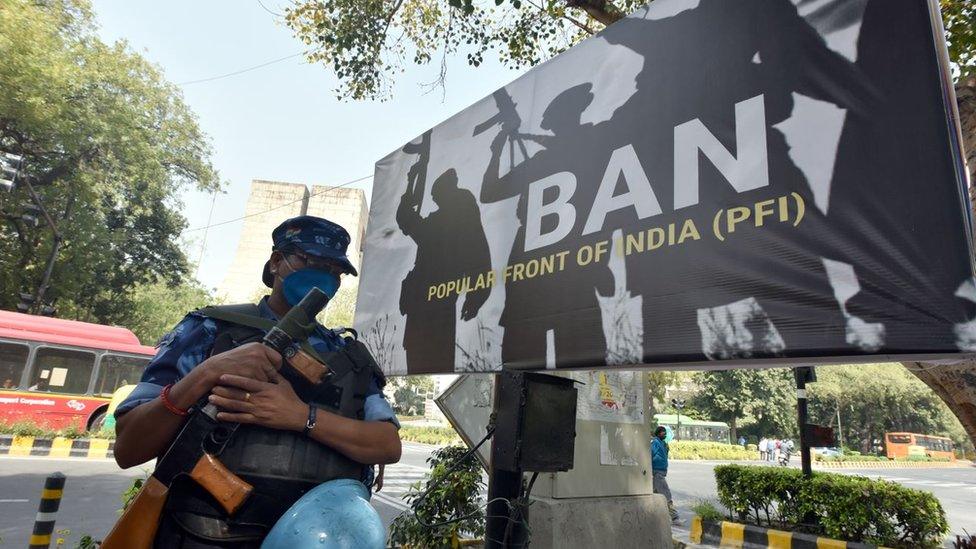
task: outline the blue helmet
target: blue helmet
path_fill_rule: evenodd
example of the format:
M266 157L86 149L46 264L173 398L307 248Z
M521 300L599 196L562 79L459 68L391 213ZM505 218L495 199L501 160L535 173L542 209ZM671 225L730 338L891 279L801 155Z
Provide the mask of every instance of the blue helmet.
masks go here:
M379 516L369 502L369 492L362 483L351 479L336 479L322 484L307 493L290 508L274 526L262 544L262 549L381 549L385 548L385 529Z

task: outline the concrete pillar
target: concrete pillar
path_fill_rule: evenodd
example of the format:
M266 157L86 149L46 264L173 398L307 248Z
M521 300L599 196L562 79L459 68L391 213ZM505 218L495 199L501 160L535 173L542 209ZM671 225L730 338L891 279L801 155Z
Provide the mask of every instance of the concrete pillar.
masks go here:
M657 494L638 496L620 496L556 499L532 496L529 514L530 546L534 549L584 549L601 548L624 549L671 549L673 545L670 516L664 496Z
M938 364L914 362L902 363L906 368L933 389L958 418L972 441L976 444L976 361L968 360L955 364Z

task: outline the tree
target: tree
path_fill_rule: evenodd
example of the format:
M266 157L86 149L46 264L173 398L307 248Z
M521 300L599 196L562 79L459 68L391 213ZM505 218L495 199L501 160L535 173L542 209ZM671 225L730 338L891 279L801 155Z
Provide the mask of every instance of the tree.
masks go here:
M837 416L840 415L840 434L846 446L865 452L871 451L875 440L881 441L885 432L902 431L950 436L958 447L968 449L972 447L962 427L946 406L928 386L911 374L898 363L826 366L817 368L818 381L808 385L811 422L837 427Z
M406 60L423 66L438 58L440 63L439 83L444 82L446 56L464 53L470 65L478 66L491 51L497 51L500 61L513 68L531 67L557 54L583 39L596 33L647 2L643 0L497 0L490 2L467 0L297 0L284 12L285 21L300 41L309 47L305 54L309 62L320 63L333 70L340 82L337 92L341 97L359 99L389 97L393 75L402 71ZM970 0L941 0L947 39L957 76L972 73L976 66L976 8Z
M388 379L388 389L392 394L394 410L399 414L410 416L421 415L425 412L425 406L426 398L432 395L435 387L433 376L396 376Z
M96 25L88 0L54 0L47 2L0 0L0 150L24 156L25 177L37 190L64 238L45 300L56 301L62 315L104 323L127 324L132 318L136 288L163 283L175 288L189 277L189 264L177 240L186 223L177 197L186 186L213 191L221 185L209 161L210 147L177 87L165 81L159 69L131 51L125 43L105 44L95 34ZM13 193L0 197L0 286L0 308L14 308L18 291L36 293L54 244L53 231L45 224L35 227L22 219L23 205L31 200L22 184Z
M127 327L135 333L143 344L152 345L171 329L190 311L208 305L216 304L211 295L203 288L197 285L186 283L172 286L162 282L136 286L131 294L132 309L128 317Z
M752 418L761 424L765 434L788 436L795 432L795 400L792 395L792 371L787 369L770 369L764 370L734 369L721 371L707 371L696 374L695 381L701 388L690 400L689 405L709 419L729 423L731 440L737 440L742 420Z

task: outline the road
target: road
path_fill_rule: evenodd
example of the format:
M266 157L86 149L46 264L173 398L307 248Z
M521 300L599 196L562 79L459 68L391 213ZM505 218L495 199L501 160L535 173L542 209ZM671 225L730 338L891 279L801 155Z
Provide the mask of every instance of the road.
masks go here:
M113 460L59 459L32 457L21 458L0 456L0 548L10 547L19 549L27 546L45 478L51 473L62 472L67 476L63 499L57 517L56 530L65 531L66 547L73 547L83 534L90 534L99 539L107 533L117 518L117 509L121 506L120 494L130 486L134 479L145 476L150 467L120 470ZM407 508L401 499L411 484L422 479L428 470L425 460L433 450L432 446L404 443L401 462L387 468L384 489L371 500L374 506L388 527L394 518Z
M122 471L110 460L95 460L0 457L0 547L23 547L27 545L40 492L46 475L59 470L67 475L64 500L58 515L57 530L68 530L66 547L73 547L82 534L89 533L97 537L104 535L114 522L120 502L119 496L143 471L138 469ZM976 508L971 503L976 500L976 468L953 468L949 469L898 469L838 470L845 474L859 474L898 482L906 486L931 492L939 498L946 510L952 532L976 531ZM402 499L412 483L422 480L428 469L425 461L435 447L404 442L403 456L400 463L387 467L384 489L372 499L373 504L387 525L407 508ZM715 462L673 461L668 477L682 521L686 528L691 516L690 506L702 499L715 500L715 484L712 472Z

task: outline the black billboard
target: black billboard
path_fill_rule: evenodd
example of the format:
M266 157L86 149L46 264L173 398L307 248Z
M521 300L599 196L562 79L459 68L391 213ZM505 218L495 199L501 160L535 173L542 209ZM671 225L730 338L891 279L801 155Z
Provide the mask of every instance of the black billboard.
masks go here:
M918 0L656 0L428 131L377 163L356 316L357 328L389 373L415 373L671 365L716 367L869 359L873 356L935 358L976 351L976 305L967 186L937 3Z

